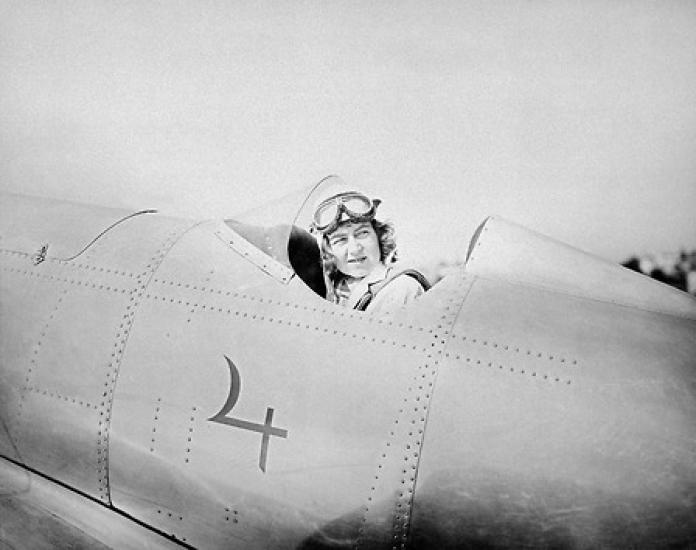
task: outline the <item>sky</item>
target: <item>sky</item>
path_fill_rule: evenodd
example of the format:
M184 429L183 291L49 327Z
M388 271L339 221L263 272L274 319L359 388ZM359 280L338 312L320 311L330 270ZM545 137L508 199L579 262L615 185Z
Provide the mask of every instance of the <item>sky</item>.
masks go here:
M696 1L680 1L360 1L239 2L235 1L0 1L0 190L134 209L155 208L166 214L195 218L231 217L264 201L305 187L330 174L340 174L346 181L383 199L382 211L396 223L400 247L411 253L451 259L463 256L475 228L487 215L498 215L615 262L634 254L696 249Z

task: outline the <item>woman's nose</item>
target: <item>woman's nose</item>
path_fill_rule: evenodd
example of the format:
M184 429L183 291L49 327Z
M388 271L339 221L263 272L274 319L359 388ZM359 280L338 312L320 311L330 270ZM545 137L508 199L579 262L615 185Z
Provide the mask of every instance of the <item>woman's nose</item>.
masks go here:
M361 251L362 249L362 243L358 240L352 237L349 237L348 244L349 250L352 251Z

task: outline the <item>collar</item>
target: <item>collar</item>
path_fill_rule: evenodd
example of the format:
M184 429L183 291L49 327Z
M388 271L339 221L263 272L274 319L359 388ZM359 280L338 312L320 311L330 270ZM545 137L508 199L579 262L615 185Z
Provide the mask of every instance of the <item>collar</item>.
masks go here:
M343 279L336 289L339 299L339 304L349 308L353 308L364 294L369 290L370 286L385 280L388 276L391 269L380 262L368 275L360 279Z
M379 262L379 264L366 276L364 278L365 284L370 285L382 281L386 278L390 270L383 263Z

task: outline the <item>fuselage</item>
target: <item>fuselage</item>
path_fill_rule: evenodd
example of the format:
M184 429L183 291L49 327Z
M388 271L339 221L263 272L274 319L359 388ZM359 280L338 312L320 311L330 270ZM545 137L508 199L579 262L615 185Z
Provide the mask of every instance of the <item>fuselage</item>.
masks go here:
M479 268L449 275L411 306L387 318L337 308L310 290L288 263L261 250L239 227L219 221L194 222L145 213L123 220L132 213L12 197L5 202L0 243L1 293L0 454L194 547L273 548L353 545L360 547L452 547L481 544L504 547L665 545L696 541L696 309L692 298L665 291L666 312L645 304L584 295L580 285L539 284ZM597 287L606 288L613 271L605 267Z

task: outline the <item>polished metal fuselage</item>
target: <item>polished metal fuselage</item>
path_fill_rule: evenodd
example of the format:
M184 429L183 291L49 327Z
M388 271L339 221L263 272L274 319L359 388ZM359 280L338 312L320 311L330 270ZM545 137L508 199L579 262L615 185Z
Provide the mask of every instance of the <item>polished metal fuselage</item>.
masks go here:
M310 291L288 266L256 249L222 221L195 222L146 213L118 222L131 213L9 196L4 203L0 244L1 277L0 456L187 545L198 547L273 548L352 545L359 547L565 547L665 546L696 542L696 309L693 298L500 220L488 219L474 241L466 269L445 278L413 305L386 318L336 308Z

